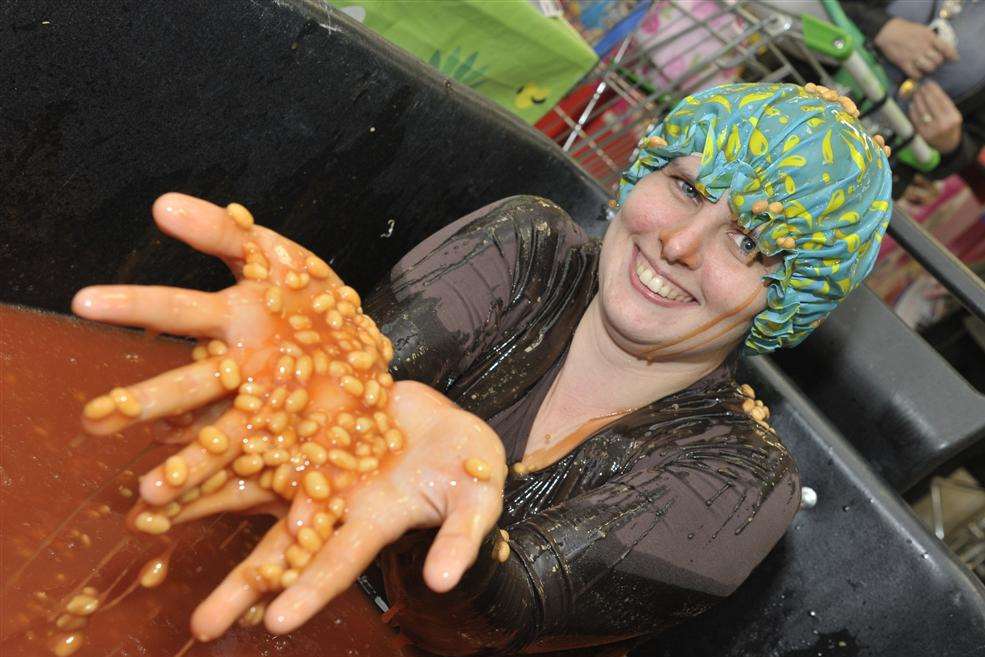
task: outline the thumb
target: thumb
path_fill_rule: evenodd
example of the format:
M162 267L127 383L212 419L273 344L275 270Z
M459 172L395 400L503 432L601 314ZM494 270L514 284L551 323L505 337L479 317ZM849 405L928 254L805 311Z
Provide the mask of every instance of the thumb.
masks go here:
M441 527L428 553L424 567L424 579L429 588L439 593L444 593L455 587L464 573L475 561L480 547L486 534L491 530L499 513L499 505L489 505L484 509L474 504L463 504L453 510Z

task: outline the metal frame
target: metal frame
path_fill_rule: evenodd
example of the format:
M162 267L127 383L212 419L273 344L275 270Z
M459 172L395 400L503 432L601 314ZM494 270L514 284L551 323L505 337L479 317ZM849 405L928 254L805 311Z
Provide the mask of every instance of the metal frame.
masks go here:
M604 173L595 175L605 187L614 186L633 153L628 151L624 157L614 157L608 149L630 134L634 142L681 98L703 87L711 78L725 70L740 69L736 79L746 81L771 81L788 80L803 84L805 80L784 52L793 53L809 67L819 80L830 86L835 85L816 56L803 45L804 36L798 25L789 17L755 0L719 1L720 11L706 17L697 17L685 1L670 0L669 4L680 16L667 28L673 33L643 47L639 46L637 35L632 33L622 42L613 56L605 59L581 81L598 80L593 96L576 119L557 106L553 111L569 128L555 139L577 161L589 169L603 169ZM714 51L691 64L677 79L670 80L649 57L665 49L674 48L679 40L699 32L718 45ZM670 83L647 92L639 82L643 71L654 69ZM606 117L613 121L599 128L589 129L590 124L612 110L621 102L627 103L628 109L618 116L610 114ZM713 24L731 16L738 32L724 36ZM613 97L603 101L602 96L607 90L613 92Z

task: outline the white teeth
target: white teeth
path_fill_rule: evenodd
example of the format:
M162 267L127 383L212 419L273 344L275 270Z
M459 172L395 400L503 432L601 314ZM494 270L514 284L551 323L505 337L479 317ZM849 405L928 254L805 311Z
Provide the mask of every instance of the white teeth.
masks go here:
M660 296L672 300L679 300L684 302L688 302L692 301L691 296L675 285L658 274L640 257L637 261L636 266L636 272L640 280L647 289Z

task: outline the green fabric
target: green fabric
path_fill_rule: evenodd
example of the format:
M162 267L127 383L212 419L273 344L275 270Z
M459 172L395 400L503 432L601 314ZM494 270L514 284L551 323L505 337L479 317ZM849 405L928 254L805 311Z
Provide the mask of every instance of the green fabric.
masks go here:
M740 225L756 237L759 250L766 255L782 254L783 264L768 276L767 308L755 317L744 347L748 353L764 353L801 342L871 270L891 214L891 172L883 150L839 103L827 101L795 84L724 84L683 99L642 142L638 156L623 175L618 192L622 203L638 181L677 157L702 154L696 189L713 202L729 191L729 204ZM783 211L762 210L763 204L781 202Z
M445 75L470 87L532 124L553 107L597 62L597 56L591 48L563 18L546 18L526 0L439 0L331 0L332 4L359 20L375 32L437 68Z

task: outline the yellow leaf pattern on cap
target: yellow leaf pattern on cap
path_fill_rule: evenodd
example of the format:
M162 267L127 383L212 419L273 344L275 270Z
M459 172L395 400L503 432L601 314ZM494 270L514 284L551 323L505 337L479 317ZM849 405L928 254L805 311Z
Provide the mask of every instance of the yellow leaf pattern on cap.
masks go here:
M743 229L756 232L759 247L765 254L782 256L783 262L767 275L767 308L755 317L744 345L748 353L765 353L780 347L797 345L872 268L891 210L891 178L887 159L858 122L840 103L821 99L817 93L792 84L727 84L693 94L682 101L647 136L658 136L667 142L655 147L646 142L620 181L619 196L623 202L639 180L680 156L702 153L695 189L714 202L728 193L728 202ZM782 212L752 212L752 207L763 201L782 205Z

